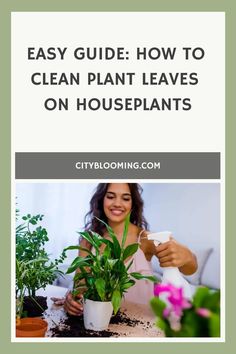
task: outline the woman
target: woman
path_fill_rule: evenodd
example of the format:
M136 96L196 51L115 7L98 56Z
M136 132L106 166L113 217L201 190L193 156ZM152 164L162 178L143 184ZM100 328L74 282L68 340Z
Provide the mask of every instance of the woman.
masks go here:
M125 220L128 214L130 214L130 221L126 243L125 247L133 243L139 243L140 247L133 257L133 263L129 272L137 271L143 274L151 274L152 272L150 261L153 255L157 256L161 267L169 267L171 266L178 267L181 272L186 275L193 274L197 268L197 263L195 255L186 247L176 242L173 238L167 243L155 246L153 242L147 239L147 223L143 215L143 202L141 196L141 187L135 183L114 183L104 184L102 183L97 186L97 189L90 202L90 210L86 217L86 230L92 230L102 235L106 238L109 236L103 224L98 221L95 217L103 220L111 226L121 243L123 233ZM125 297L125 299L135 302L142 303L148 303L153 294L153 284L145 280L139 280L134 286L130 288ZM72 315L81 315L83 308L81 303L73 299L70 291L66 297L64 307L67 312ZM91 245L84 239L82 239L80 245L87 248L91 249ZM80 256L86 256L86 252L80 250ZM105 249L101 246L101 252ZM82 298L82 294L77 297Z

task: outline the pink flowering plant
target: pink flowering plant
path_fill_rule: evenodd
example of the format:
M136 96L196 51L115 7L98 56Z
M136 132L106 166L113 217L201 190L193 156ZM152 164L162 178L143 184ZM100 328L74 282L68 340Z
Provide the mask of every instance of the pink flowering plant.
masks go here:
M154 289L154 293L155 297L151 299L151 306L157 318L156 325L165 332L166 337L220 337L220 290L214 291L206 287L202 287L198 288L191 302L184 297L182 288L178 288L171 284L157 284Z

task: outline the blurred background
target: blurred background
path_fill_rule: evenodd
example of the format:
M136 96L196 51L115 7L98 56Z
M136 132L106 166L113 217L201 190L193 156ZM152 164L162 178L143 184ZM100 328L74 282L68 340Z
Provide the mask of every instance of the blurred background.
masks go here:
M149 224L149 230L153 232L166 231L171 231L176 240L185 245L195 252L198 258L199 266L198 272L190 280L195 285L203 284L213 288L220 288L220 183L141 183L143 190L142 196L144 201L144 214ZM42 224L48 231L49 241L47 245L47 250L53 258L58 257L65 246L78 244L78 235L76 231L82 230L84 226L84 216L88 212L90 199L96 187L97 183L51 183L16 183L16 207L21 211L17 222L21 224L21 216L30 213L31 215L44 214ZM70 251L66 263L70 264L76 255L76 251ZM161 272L155 259L153 265L156 272Z

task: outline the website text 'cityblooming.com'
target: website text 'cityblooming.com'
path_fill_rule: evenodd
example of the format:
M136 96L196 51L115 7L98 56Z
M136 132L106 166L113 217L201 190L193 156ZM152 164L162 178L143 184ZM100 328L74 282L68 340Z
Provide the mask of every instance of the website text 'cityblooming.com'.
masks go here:
M161 167L161 163L159 162L147 161L140 162L136 161L130 162L127 161L123 162L117 162L113 161L109 162L93 161L94 162L84 161L77 161L75 165L76 169L83 170L106 170L110 169L115 170L133 170L131 169L139 170L137 169L144 170L153 170L160 169Z

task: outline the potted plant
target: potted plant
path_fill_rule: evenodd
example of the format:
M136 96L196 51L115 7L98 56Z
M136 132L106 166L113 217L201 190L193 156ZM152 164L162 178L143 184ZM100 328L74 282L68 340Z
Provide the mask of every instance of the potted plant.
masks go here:
M43 220L43 215L32 216L29 214L22 218L26 223L16 226L16 297L19 309L20 317L25 316L26 313L32 317L41 315L47 307L46 298L37 296L36 292L41 288L45 289L48 284L52 284L58 275L63 273L58 268L59 263L62 263L65 257L64 251L58 259L51 261L49 256L44 247L46 242L49 240L46 229L39 225L39 222Z
M171 284L156 284L154 291L155 297L151 299L151 306L157 318L157 327L163 330L166 337L220 337L220 290L211 290L206 287L199 287L194 295L193 299L190 301L183 296L183 289L175 287ZM162 301L159 297L159 295L164 293L166 296L166 301Z
M22 318L23 314L23 309L24 297L27 289L26 288L25 283L30 271L30 265L33 263L41 262L41 260L33 260L26 262L24 260L20 261L16 259L16 337L44 337L47 329L48 325L46 321L40 318L32 318L28 317Z
M79 246L71 246L66 248L65 251L79 249L87 252L87 257L76 257L67 271L68 274L76 271L74 278L74 284L72 294L75 299L78 294L82 292L84 299L84 324L86 329L99 330L103 330L108 327L112 313L116 314L121 304L122 297L127 290L135 284L135 280L140 279L147 279L154 282L157 280L154 276L144 276L137 272L127 273L133 261L131 260L126 264L127 259L133 255L139 247L138 243L131 244L125 247L128 230L129 220L129 216L125 222L124 230L121 245L111 227L104 222L99 220L105 225L109 235L109 239L106 239L100 235L92 231L78 233L92 245L93 251ZM100 246L105 243L105 248L102 254L100 252Z

